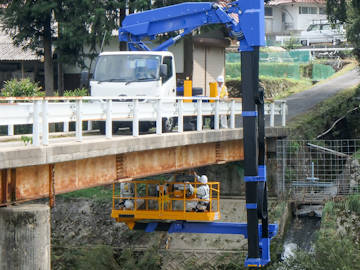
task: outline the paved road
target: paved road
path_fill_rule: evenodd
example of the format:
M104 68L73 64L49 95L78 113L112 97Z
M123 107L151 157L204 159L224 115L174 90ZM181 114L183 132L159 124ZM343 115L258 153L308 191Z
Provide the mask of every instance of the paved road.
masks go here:
M360 69L354 69L340 76L315 86L310 89L290 96L286 99L288 108L287 121L291 121L291 119L306 112L317 104L329 98L342 90L352 87L356 85L360 84Z

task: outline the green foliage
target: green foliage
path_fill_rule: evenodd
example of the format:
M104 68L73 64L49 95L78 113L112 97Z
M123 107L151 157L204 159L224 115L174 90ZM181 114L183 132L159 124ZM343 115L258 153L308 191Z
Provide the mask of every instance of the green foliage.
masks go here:
M120 269L124 269L143 270L141 269L156 270L161 269L161 257L156 246L154 246L141 253L136 253L131 249L123 249L120 255L117 259L118 262L121 267Z
M105 187L103 186L99 187L97 187L86 189L84 189L59 195L58 196L68 199L79 198L88 198L93 199L99 201L111 201L113 192L112 187L108 186Z
M338 119L350 109L358 106L358 101L354 97L360 96L360 86L356 89L350 89L341 92L329 99L317 105L310 111L302 115L295 118L289 125L292 131L290 135L290 139L301 139L310 140L314 139L319 135L326 130ZM360 129L358 122L359 112L356 111L346 116L346 126L341 129L335 129L320 139L341 139L356 138L360 133ZM343 132L345 127L347 132Z
M90 95L88 93L88 89L84 88L77 88L73 90L68 90L64 91L64 96L68 97L77 96L75 97L82 96L86 96Z
M87 246L85 247L67 247L61 248L57 247L53 247L52 252L52 259L51 261L52 265L52 269L57 270L64 270L71 269L86 270L90 269L105 270L117 270L122 269L118 264L114 258L113 253L113 248L109 246Z
M284 48L288 50L297 49L295 48L301 47L301 45L298 40L297 38L293 37L292 37L288 40L290 41L286 41L285 44Z
M338 21L342 23L346 23L347 37L348 41L351 43L354 48L353 52L357 59L360 60L360 41L359 37L360 33L360 0L327 0L327 13L330 20L334 25Z
M31 80L27 78L19 80L15 79L13 79L5 82L4 85L3 89L1 91L1 95L7 97L16 97L43 96L44 94L45 93L41 92L41 88L37 83L30 81Z
M277 98L281 96L285 96L289 93L291 93L300 87L301 88L310 84L306 81L301 81L292 79L278 78L269 77L261 76L260 81L260 85L264 88L265 92L265 98ZM235 79L233 80L227 80L226 85L229 91L229 97L241 97L241 80Z
M360 218L360 195L353 195L338 201L327 202L324 208L320 231L316 240L313 252L309 253L302 251L297 251L294 256L281 263L276 263L269 267L270 270L326 270L330 269L347 270L359 269L360 261L360 246L358 238L359 227L360 223L351 221ZM355 215L355 219L349 217Z
M348 210L349 210L355 214L359 216L360 216L360 195L356 194L358 195L350 195L347 200L348 204Z
M25 145L32 144L33 140L32 141L32 137L26 136L22 135L24 136L21 136L21 141L23 141Z

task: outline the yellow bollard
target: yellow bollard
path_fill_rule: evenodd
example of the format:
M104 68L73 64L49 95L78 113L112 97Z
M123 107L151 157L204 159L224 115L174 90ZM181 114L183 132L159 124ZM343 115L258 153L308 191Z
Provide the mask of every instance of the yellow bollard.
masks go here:
M182 96L187 97L192 97L192 81L190 80L184 80L184 95ZM184 100L184 102L192 102L192 100Z
M210 89L210 97L217 97L218 95L217 83L215 82L211 82L209 83ZM212 102L214 102L214 100L209 101Z

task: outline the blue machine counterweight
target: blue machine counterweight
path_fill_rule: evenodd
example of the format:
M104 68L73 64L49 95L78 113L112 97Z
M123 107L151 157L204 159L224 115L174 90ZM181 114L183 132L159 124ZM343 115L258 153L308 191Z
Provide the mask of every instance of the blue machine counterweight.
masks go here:
M232 233L245 235L248 239L248 256L245 262L246 267L261 267L270 262L270 241L277 231L277 225L268 224L267 209L267 199L264 131L263 94L259 89L258 79L259 75L259 46L265 46L264 17L264 0L238 0L223 6L212 2L190 2L132 14L125 18L119 31L119 41L127 41L130 51L160 51L165 50L185 35L202 26L213 24L221 24L226 26L232 37L239 41L239 50L241 54L241 67L243 107L244 156L246 192L247 224L229 223L197 223L182 221L169 224L155 223L144 224L136 223L133 229L142 229L146 231L162 230L170 232L215 233ZM148 40L154 40L157 36L175 31L177 36L171 37L161 44L153 48L147 45Z

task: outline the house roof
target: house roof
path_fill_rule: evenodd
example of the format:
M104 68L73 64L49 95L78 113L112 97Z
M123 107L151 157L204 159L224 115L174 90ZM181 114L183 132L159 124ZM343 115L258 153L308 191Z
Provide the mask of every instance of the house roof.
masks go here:
M283 4L294 3L306 3L317 4L324 5L326 4L326 0L273 0L269 2L268 5L274 6Z
M2 31L0 31L0 61L39 61L40 57L30 50L24 50L21 46L19 47L15 46L12 41L12 40L9 35Z

